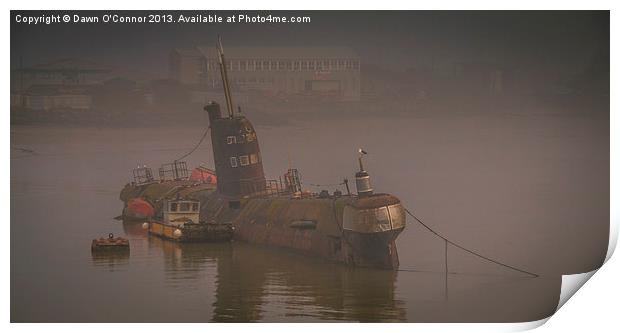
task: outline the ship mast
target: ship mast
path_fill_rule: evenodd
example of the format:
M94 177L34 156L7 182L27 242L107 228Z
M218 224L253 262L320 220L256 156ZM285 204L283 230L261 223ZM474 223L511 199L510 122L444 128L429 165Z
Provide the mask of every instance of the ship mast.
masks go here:
M222 45L221 40L221 36L218 36L218 41L216 49L217 49L219 61L220 70L222 78L228 113L230 118L233 118L233 105L232 98L229 85L225 59Z

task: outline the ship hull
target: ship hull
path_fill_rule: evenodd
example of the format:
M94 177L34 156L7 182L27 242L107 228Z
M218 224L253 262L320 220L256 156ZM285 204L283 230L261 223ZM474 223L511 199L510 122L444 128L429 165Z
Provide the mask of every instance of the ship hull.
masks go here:
M186 243L191 242L226 242L231 240L233 235L234 227L229 224L209 223L193 224L189 225L187 224L179 226L156 221L148 221L148 230L149 234L165 239L177 242L182 242Z
M396 244L396 237L402 232L403 228L398 229L374 233L362 233L344 230L344 238L349 250L345 255L344 261L348 264L364 267L372 267L386 269L396 269L400 266Z
M194 223L193 226L230 226L230 232L219 232L206 228L191 234L188 229L181 232L182 236L175 236L174 232L178 227L160 222L149 222L149 233L162 238L179 242L209 242L235 240L265 246L287 249L306 255L355 266L394 270L398 268L399 263L395 240L404 228L404 219L390 223L378 224L359 223L359 221L368 221L368 217L360 218L364 213L375 215L377 209L388 209L394 218L394 207L400 205L397 198L387 195L380 195L372 198L372 202L355 196L295 198L288 196L256 197L252 198L233 198L222 195L211 188L186 186L173 190L158 189L159 193L165 193L165 197L176 197L178 192L183 197L190 197L200 201L200 220L204 223ZM148 197L156 210L155 215L160 217L161 209L157 203L163 201L164 196L156 198L152 196ZM156 192L146 187L140 193L151 193ZM155 185L162 187L165 183ZM130 197L123 197L124 201Z
M314 198L302 199L280 198L262 198L246 199L233 220L235 227L234 239L245 242L261 245L290 249L303 254L360 267L368 267L393 270L399 267L398 255L395 240L404 229L404 223L394 228L365 230L361 232L344 228L343 219L345 209L358 201L356 197L346 196L337 198ZM214 193L213 200L219 196Z
M351 266L395 270L399 268L399 262L396 239L403 229L393 230L369 234L352 231L344 231L341 237L330 236L310 230L296 230L292 231L280 228L270 230L265 226L236 224L233 240L260 245L289 249L301 254L325 259L329 261L343 263Z

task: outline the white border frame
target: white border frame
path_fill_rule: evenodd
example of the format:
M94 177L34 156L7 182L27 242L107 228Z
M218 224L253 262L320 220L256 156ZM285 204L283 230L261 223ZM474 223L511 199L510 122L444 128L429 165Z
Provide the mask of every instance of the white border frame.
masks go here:
M10 9L32 10L69 8L74 9L171 9L183 10L198 9L221 10L225 9L240 10L263 9L323 9L338 10L365 9L464 10L499 10L522 9L549 10L611 10L611 59L617 58L617 42L618 30L617 17L618 1L591 0L586 2L572 0L543 2L538 0L500 1L471 0L467 1L427 1L423 2L387 1L369 4L349 0L336 2L323 0L302 3L282 0L270 1L260 1L260 7L255 1L217 2L194 1L178 2L132 2L113 0L102 2L88 2L73 0L59 0L52 2L22 1L10 4L3 2L5 22L2 34L4 45L10 45ZM595 275L593 282L588 284L575 296L575 300L567 303L543 328L550 332L606 329L617 326L617 310L619 290L617 277L620 269L617 259L610 258L617 244L618 226L618 197L619 180L617 173L619 164L618 153L618 133L620 129L617 112L612 111L610 117L611 149L610 153L611 227L610 241L606 264L600 269L603 273ZM3 299L1 311L5 328L15 331L34 331L91 332L107 332L118 329L133 330L148 330L154 332L167 332L173 329L201 330L208 329L244 329L274 332L311 332L321 328L354 329L368 332L384 329L408 331L421 329L433 332L443 332L457 330L461 332L486 332L523 330L537 327L545 323L547 319L535 322L511 324L428 324L360 325L342 324L317 327L313 324L151 324L47 324L43 327L37 324L10 324L10 266L5 263L6 271L2 275ZM10 174L10 126L9 111L2 112L4 126L2 152L9 163L2 163L3 175ZM618 68L611 62L611 99L610 110L616 110L615 80L618 76ZM10 68L4 65L4 106L9 106ZM10 259L10 231L3 233L3 262L7 263ZM10 192L5 190L1 193L5 203L10 201ZM3 52L4 64L10 63L10 52ZM575 277L585 282L594 272ZM4 222L10 221L10 211L4 209ZM10 187L10 179L4 176L5 188Z

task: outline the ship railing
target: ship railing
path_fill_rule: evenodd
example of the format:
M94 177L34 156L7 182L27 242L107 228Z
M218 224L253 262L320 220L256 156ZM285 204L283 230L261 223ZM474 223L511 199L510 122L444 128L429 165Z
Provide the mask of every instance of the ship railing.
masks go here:
M182 161L175 161L175 162L162 165L159 169L159 175L160 181L179 180L185 180L189 178L189 174L186 162Z
M291 194L290 190L282 180L278 180L273 179L273 180L244 181L240 181L240 186L241 194L245 196L252 197L269 197L286 196L290 196Z
M138 185L147 184L155 182L152 171L152 169L146 166L138 166L137 168L133 169L133 175L134 183Z

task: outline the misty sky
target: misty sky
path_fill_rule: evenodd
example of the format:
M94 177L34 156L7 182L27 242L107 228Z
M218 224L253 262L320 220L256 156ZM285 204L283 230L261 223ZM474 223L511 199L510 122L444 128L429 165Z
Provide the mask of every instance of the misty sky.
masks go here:
M438 67L447 66L456 61L488 61L515 67L543 68L551 67L574 73L580 72L603 54L602 61L609 61L609 12L565 11L517 11L507 12L487 11L483 12L391 11L300 11L293 14L312 17L312 23L293 24L63 24L30 26L15 22L15 15L22 12L12 11L11 16L11 68L17 68L21 55L25 66L65 57L89 58L111 66L149 72L156 76L166 76L168 52L174 47L185 48L197 45L213 44L218 33L223 35L225 46L349 46L359 53L363 64L376 64L382 67L396 70L417 67L430 67L432 62ZM269 14L291 16L291 12L275 11L260 11L265 15ZM202 11L203 14L215 13L229 15L236 12L214 12ZM30 12L26 15L39 15L43 13ZM184 11L188 16L195 13Z

